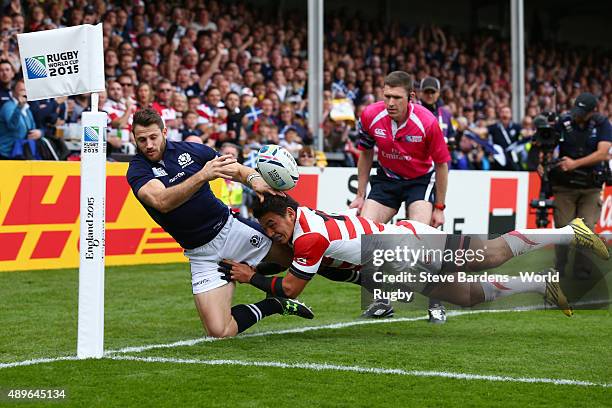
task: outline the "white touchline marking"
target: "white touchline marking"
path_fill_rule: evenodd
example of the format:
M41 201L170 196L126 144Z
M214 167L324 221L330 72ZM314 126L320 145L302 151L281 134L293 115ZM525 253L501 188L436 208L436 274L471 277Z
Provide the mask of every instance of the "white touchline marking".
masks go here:
M336 323L317 326L309 326L280 330L249 333L229 338L224 338L202 337L194 339L177 341L170 343L128 347L116 350L107 350L104 356L111 356L115 354L137 353L154 349L168 348L172 348L184 346L192 346L201 343L207 342L237 340L246 338L298 333L327 329L336 329L364 325L406 322L424 320L428 318L423 316L421 317L393 318L376 320L372 319ZM460 311L450 311L446 313L448 317L475 314L489 313L522 312L542 309L542 306L526 306L509 309L495 309ZM0 363L0 369L21 366L25 366L67 360L78 360L77 356L62 356L58 357L43 358L12 362ZM600 301L591 301L589 302L581 302L580 304L600 303Z
M467 380L476 380L523 383L541 383L559 385L591 386L609 388L612 384L577 380L529 377L517 377L493 375L485 375L439 371L430 371L395 369L370 367L338 365L325 363L289 363L273 361L254 361L221 359L213 360L181 359L158 357L112 356L111 360L183 364L224 365L266 367L293 369L304 369L318 371L329 370L373 374L380 374L423 377L437 377Z
M61 357L32 359L28 360L14 362L4 363L0 363L0 369L5 368L9 368L13 367L34 365L37 364L54 362L61 361L74 361L79 360L77 356L63 356Z

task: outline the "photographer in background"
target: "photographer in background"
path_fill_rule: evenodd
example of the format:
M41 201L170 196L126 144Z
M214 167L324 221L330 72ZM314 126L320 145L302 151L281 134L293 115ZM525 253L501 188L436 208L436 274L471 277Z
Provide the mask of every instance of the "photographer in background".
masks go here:
M608 152L612 144L612 127L607 117L596 112L597 98L590 93L582 93L575 100L574 108L568 113L561 115L554 127L559 136L559 160L551 172L552 189L555 199L554 219L556 229L566 225L575 217L584 218L585 224L592 229L600 215L601 207L600 195L605 178L605 168ZM574 264L574 277L587 279L591 271L585 262L585 255L577 251ZM555 266L562 276L564 272L569 252L567 247L556 246Z

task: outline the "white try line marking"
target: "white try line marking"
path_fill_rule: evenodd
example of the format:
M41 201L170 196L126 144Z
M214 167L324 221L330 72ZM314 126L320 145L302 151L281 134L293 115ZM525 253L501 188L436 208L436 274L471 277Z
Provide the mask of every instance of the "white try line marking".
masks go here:
M363 325L384 324L406 322L411 322L423 320L427 320L428 316L422 316L418 317L393 318L385 319L366 319L322 325L299 327L288 329L249 333L229 338L221 338L205 337L162 344L155 344L131 347L127 347L116 350L107 350L104 355L109 355L131 353L138 353L154 349L171 348L186 346L192 346L201 343L217 341L237 340L241 339L274 335L292 334L329 329L339 329ZM492 310L460 311L450 311L446 313L448 317L472 314L512 312L520 312L533 309L527 308L517 309L506 310Z
M77 356L61 356L63 357L43 358L33 359L21 361L5 363L0 363L0 369L4 368L8 368L22 366L37 365L35 364L50 363L60 361L75 361L79 360Z
M216 360L181 359L157 357L115 356L107 358L112 360L182 364L196 364L216 366L226 365L252 367L268 367L290 369L303 369L317 371L334 371L406 376L423 377L436 377L466 380L476 380L523 383L538 383L560 385L588 386L610 388L612 384L577 380L529 377L516 377L492 375L485 375L439 371L427 371L396 369L355 366L338 365L323 363L288 363L273 361Z
M413 317L382 319L368 319L336 323L324 325L300 327L288 329L249 333L234 337L221 339L209 337L202 337L194 339L177 341L169 343L127 347L115 350L107 350L104 356L112 356L116 354L137 353L155 349L172 348L187 346L192 346L201 343L217 341L225 341L245 339L246 338L299 333L329 329L338 329L362 325L383 324L388 324L426 320L426 316ZM542 309L542 306L530 306L521 308L507 309L472 310L468 311L449 311L446 315L450 317L475 314L491 313L520 312ZM65 360L78 360L76 356L62 356L60 357L32 359L28 360L4 363L0 363L0 369L22 366L26 366Z
M249 333L229 338L222 338L204 337L167 343L127 347L115 350L107 350L104 356L111 356L116 354L137 353L155 349L173 348L187 346L192 346L201 343L220 341L238 340L247 338L298 333L329 329L338 329L362 325L381 324L408 322L426 320L426 316L413 317L382 319L368 319L314 326L299 327L287 329ZM62 357L32 359L28 360L4 363L0 363L0 369L22 366L26 366L65 360L77 360L76 356L64 356ZM446 314L449 316L458 316L468 314L474 314L498 312L510 312L523 311L520 309L514 309L512 310L488 310L466 311L451 311Z

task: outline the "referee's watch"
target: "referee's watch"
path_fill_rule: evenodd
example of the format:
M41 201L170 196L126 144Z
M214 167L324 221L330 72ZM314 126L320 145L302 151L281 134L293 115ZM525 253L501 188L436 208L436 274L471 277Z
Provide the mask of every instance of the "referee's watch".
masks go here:
M439 210L444 211L446 207L446 205L441 203L435 203L433 206L434 208Z

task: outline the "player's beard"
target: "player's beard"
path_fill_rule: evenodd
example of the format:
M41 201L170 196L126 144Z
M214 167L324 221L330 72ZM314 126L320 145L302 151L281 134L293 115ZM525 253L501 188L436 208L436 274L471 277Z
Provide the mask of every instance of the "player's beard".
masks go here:
M158 161L162 159L163 158L163 154L165 151L166 146L167 142L166 137L165 138L162 134L162 139L163 139L162 143L160 147L160 157ZM136 144L136 151L141 154L146 158L149 159L149 156L143 151L139 148L138 144Z

